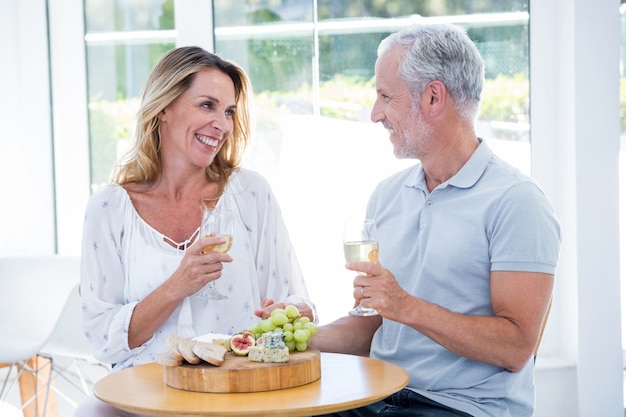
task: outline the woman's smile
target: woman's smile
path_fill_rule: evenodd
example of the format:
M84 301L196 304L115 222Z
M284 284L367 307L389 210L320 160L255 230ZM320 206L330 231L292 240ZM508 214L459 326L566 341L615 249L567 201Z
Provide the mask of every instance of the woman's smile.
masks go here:
M216 148L219 144L219 140L211 137L205 136L200 134L196 134L195 136L197 140L206 145L209 146Z

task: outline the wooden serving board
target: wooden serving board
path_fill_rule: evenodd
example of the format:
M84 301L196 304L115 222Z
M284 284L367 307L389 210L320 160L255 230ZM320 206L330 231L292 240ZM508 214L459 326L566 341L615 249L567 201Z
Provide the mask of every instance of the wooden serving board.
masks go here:
M165 384L173 388L190 391L217 393L237 393L267 391L294 387L307 384L321 378L320 351L310 348L303 352L291 352L289 361L285 363L267 363L250 361L247 356L236 356L231 352L227 352L224 363L218 367L204 362L196 365L188 364L177 366L164 366L164 378Z

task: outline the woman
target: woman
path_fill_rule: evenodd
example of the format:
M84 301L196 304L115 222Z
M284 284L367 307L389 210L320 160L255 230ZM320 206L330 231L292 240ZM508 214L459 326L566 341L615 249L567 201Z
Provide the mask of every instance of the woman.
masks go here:
M91 197L86 210L81 284L83 328L96 357L102 362L114 364L114 370L154 361L155 355L166 350L165 341L171 335L192 337L208 333L233 334L268 316L274 308L295 304L302 314L314 319L314 310L277 203L267 182L259 175L238 166L250 135L249 99L251 92L248 78L240 67L198 47L181 47L168 52L154 68L147 82L140 106L133 146L113 173L113 182ZM236 220L232 247L228 254L216 252L201 253L204 247L224 242L220 237L200 238L198 234L204 206L233 210ZM75 415L128 415L92 398L78 407ZM222 300L211 300L199 296L210 281L229 298Z

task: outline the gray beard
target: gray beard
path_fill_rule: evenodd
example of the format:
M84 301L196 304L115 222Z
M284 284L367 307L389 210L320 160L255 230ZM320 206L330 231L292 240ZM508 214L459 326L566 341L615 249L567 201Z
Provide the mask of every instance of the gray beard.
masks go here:
M394 156L399 159L421 159L428 153L429 145L433 135L433 129L431 126L424 123L424 119L419 112L411 112L407 117L406 126L410 126L414 128L409 132L402 132L402 139L396 148L394 148Z

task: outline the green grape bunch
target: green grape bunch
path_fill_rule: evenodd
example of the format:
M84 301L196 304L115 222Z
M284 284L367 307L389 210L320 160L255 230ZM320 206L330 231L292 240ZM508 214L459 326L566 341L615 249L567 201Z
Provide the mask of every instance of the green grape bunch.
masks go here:
M247 330L253 333L257 340L265 333L272 332L284 334L284 341L290 352L296 351L301 352L305 351L310 343L312 335L318 331L318 326L307 317L301 317L297 308L293 305L287 305L284 309L280 308L273 310L270 316L250 326Z

